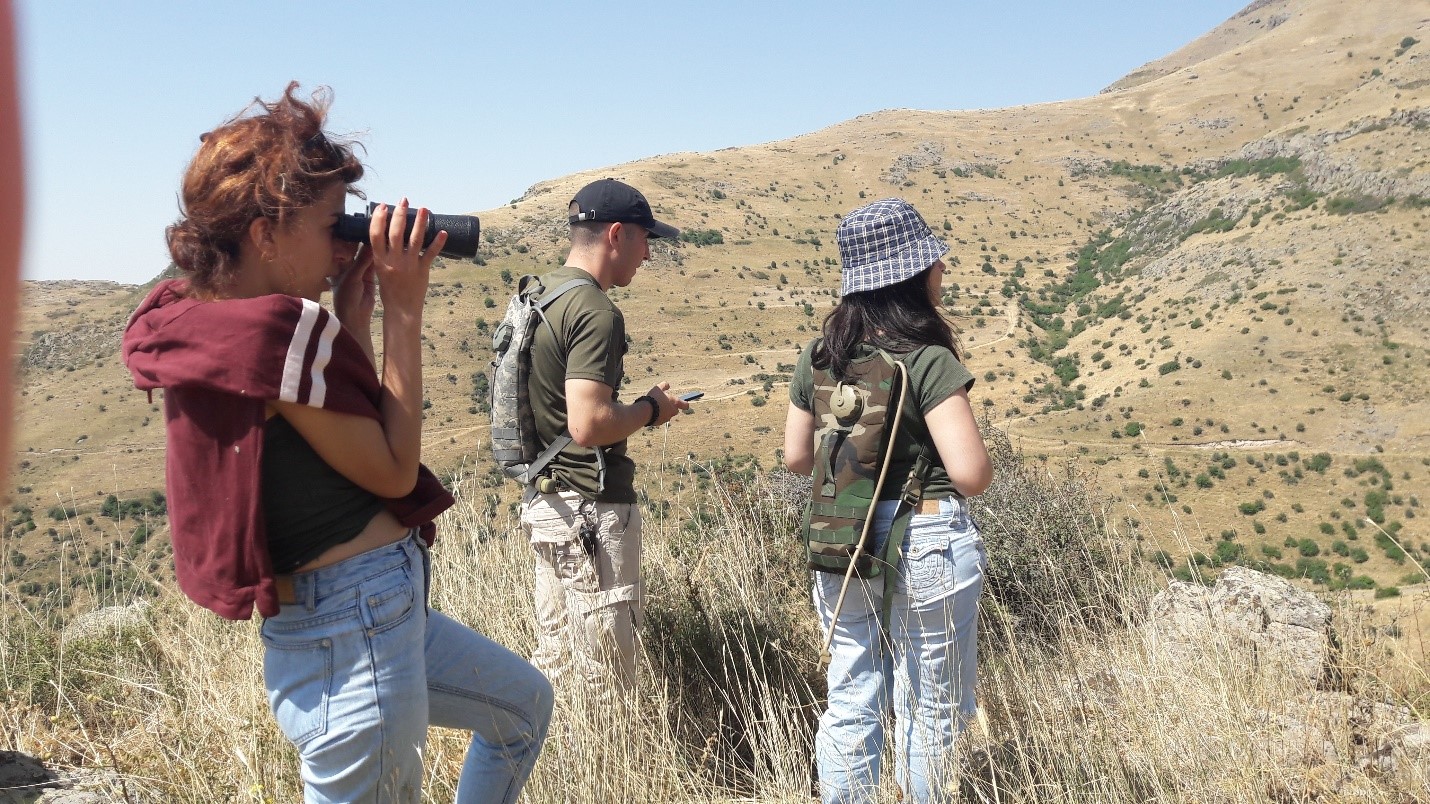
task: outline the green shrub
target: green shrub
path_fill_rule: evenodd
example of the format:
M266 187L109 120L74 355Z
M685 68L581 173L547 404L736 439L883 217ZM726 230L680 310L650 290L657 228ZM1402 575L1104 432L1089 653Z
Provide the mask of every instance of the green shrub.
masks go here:
M1298 184L1284 192L1288 200L1287 211L1297 211L1311 207L1322 195L1310 189L1303 184Z
M723 244L723 233L717 229L684 229L680 234L680 240L700 247L707 245Z
M1226 232L1234 228L1240 218L1228 218L1220 208L1214 208L1206 217L1192 224L1183 236L1183 239L1203 232Z
M1221 563L1236 563L1242 556L1245 549L1243 545L1239 543L1231 541L1219 541L1214 552L1216 559Z
M1359 194L1337 196L1327 199L1324 209L1331 214L1342 215L1355 214L1379 210L1389 203L1388 199Z
M996 471L992 487L972 500L972 507L987 545L990 564L985 580L985 616L997 626L982 630L996 645L1029 638L1054 641L1071 613L1086 626L1099 628L1126 621L1124 603L1107 582L1121 565L1102 540L1104 503L1095 493L1088 478L1070 464L1054 475L1045 466L1025 460L1021 451L1013 447L1006 433L985 417L981 429Z
M1226 177L1231 176L1242 177L1254 174L1264 178L1277 174L1290 173L1300 168L1301 164L1299 157L1291 156L1278 156L1255 160L1237 159L1226 161L1215 173L1215 177Z
M1331 581L1330 569L1324 560L1308 557L1298 558L1295 566L1297 574L1301 577L1307 578L1319 584L1329 585Z

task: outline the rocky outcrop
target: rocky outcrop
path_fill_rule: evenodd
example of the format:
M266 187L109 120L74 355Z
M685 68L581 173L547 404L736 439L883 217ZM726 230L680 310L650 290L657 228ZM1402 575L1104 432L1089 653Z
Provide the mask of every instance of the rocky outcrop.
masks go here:
M972 154L964 158L948 159L945 154L945 147L937 141L921 141L910 151L896 157L881 177L886 182L900 187L915 174L930 169L943 177L947 172L962 177L968 177L976 174L991 178L1000 176L1001 164L1008 160L986 155Z
M1252 161L1281 157L1298 159L1308 187L1316 192L1357 195L1383 199L1411 196L1430 197L1430 173L1405 169L1390 171L1365 170L1351 155L1332 151L1333 146L1351 138L1395 128L1404 128L1422 132L1430 125L1430 108L1401 109L1381 118L1368 118L1336 130L1298 132L1289 136L1277 135L1260 139L1247 144L1238 152L1238 158Z
M919 142L912 151L896 157L882 178L890 184L899 185L907 179L910 174L941 165L944 157L944 149L941 144L931 141Z
M22 355L20 363L23 370L35 370L48 371L71 369L91 363L97 355L119 355L124 321L118 321L110 325L81 324L36 333Z
M1422 780L1430 766L1430 723L1418 719L1409 707L1325 687L1338 680L1329 606L1281 578L1232 566L1212 586L1175 582L1152 599L1140 642L1146 664L1095 661L1064 681L1045 703L1062 718L1085 721L1088 730L1104 729L1122 742L1129 763L1143 756L1147 712L1159 712L1157 724L1179 723L1190 731L1191 763L1224 761L1253 763L1261 772L1272 801L1380 801L1386 798L1376 779ZM1195 738L1203 717L1210 740L1198 743Z
M1211 588L1195 583L1175 582L1152 599L1146 632L1150 642L1184 658L1195 659L1209 641L1222 642L1243 653L1249 667L1291 674L1313 685L1326 673L1331 641L1329 608L1321 601L1283 579L1241 567L1229 567Z
M0 751L0 804L105 804L118 799L104 791L123 789L123 782L111 771L89 771L63 770L47 767L42 761L25 753L14 751ZM125 796L128 801L135 801L132 797Z
M66 625L60 634L61 645L68 644L74 641L100 637L112 637L128 629L149 627L149 613L151 606L149 602L140 600L133 602L126 606L115 606L98 609L79 616Z

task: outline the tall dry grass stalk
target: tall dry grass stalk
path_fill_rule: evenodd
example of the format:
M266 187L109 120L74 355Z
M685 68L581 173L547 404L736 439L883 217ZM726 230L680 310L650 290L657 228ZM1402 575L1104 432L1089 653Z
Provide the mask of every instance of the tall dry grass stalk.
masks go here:
M1427 651L1383 635L1355 607L1338 607L1337 690L1309 690L1270 668L1252 669L1237 645L1208 640L1196 662L1183 662L1144 637L1141 614L1158 584L1081 476L1032 465L991 433L1000 480L977 506L993 560L985 600L979 694L984 715L959 743L963 799L996 802L1171 802L1416 801L1430 785L1425 765L1364 763L1363 741L1376 735L1355 700L1410 706L1430 716ZM644 475L672 479L646 508L643 569L647 598L640 683L624 702L586 701L573 689L560 690L551 735L524 796L530 802L809 801L813 790L812 741L824 694L818 631L795 533L802 489L797 479L734 465L681 462ZM300 798L296 756L273 722L263 695L256 624L224 622L165 590L141 618L71 641L8 595L0 599L0 675L4 682L0 748L37 755L56 765L117 772L91 780L115 800L135 802L292 801ZM483 478L457 477L460 504L442 518L430 604L525 655L533 644L531 557L509 506L490 493ZM427 750L429 800L450 800L466 742L465 734L433 728ZM134 563L116 553L105 556L131 577ZM886 779L879 800L894 801L897 789Z

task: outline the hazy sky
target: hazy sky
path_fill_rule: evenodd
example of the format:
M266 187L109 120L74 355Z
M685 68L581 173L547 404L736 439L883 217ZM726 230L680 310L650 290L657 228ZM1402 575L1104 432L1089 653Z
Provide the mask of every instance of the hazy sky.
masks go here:
M169 263L162 230L176 217L178 181L202 134L238 111L256 95L274 98L290 79L335 90L331 131L362 134L369 171L362 185L373 200L395 200L401 193L438 212L474 212L502 205L540 180L665 153L709 150L789 138L882 108L963 109L1002 107L1088 96L1148 61L1169 53L1237 13L1247 0L947 0L863 2L542 2L145 2L17 0L27 168L25 278L145 282Z

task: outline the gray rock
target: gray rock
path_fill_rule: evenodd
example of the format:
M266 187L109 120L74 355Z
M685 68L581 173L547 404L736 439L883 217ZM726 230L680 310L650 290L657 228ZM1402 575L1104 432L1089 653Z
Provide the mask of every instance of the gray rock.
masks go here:
M1330 641L1330 610L1323 602L1280 578L1241 567L1228 567L1211 589L1194 583L1175 582L1152 599L1147 632L1149 639L1169 650L1172 655L1192 659L1200 655L1203 645L1210 641L1224 641L1234 650L1243 648L1251 665L1268 671L1288 673L1314 685L1324 674Z
M151 604L147 601L138 600L124 606L106 607L78 616L63 628L60 637L62 645L76 640L114 634L130 628L149 628L148 614Z
M51 772L37 759L22 753L11 751L0 751L0 804L30 804L40 799L46 790L58 784L57 777Z

